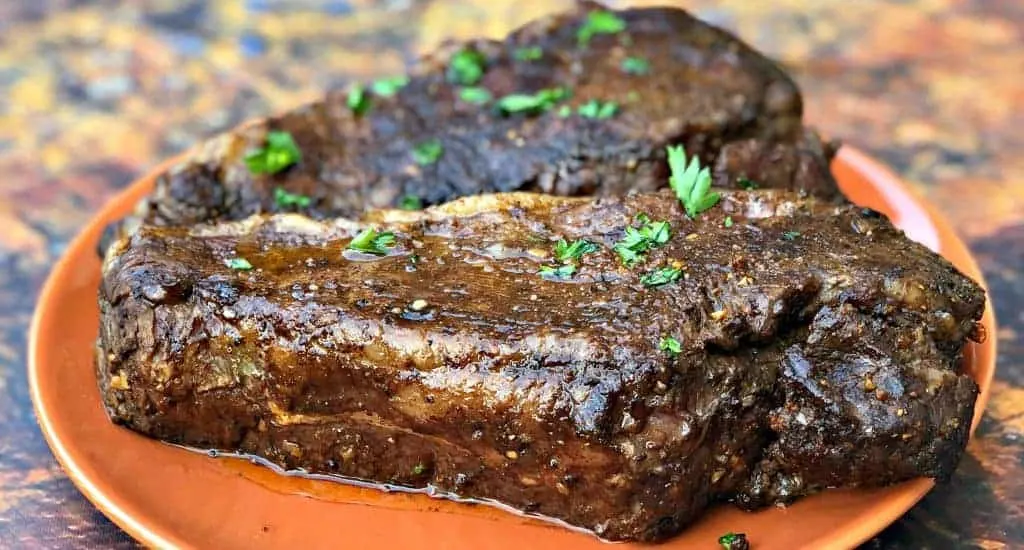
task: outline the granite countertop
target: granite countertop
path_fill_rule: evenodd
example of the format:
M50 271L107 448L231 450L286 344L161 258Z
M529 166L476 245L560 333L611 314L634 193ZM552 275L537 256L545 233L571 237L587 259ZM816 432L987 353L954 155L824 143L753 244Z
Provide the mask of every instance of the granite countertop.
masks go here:
M496 36L531 18L566 5L569 0L132 0L5 0L0 7L0 269L0 547L135 547L133 543L80 496L54 461L33 419L25 376L27 327L42 281L71 238L106 200L161 159L243 120L288 108L350 81L400 73L408 62L448 37ZM708 20L731 29L781 61L796 75L804 91L809 120L827 133L880 157L944 212L975 252L988 279L1000 324L998 370L990 405L957 475L869 544L868 548L1024 547L1024 342L1017 335L1024 331L1024 35L1024 2L1009 0L692 0L681 3Z

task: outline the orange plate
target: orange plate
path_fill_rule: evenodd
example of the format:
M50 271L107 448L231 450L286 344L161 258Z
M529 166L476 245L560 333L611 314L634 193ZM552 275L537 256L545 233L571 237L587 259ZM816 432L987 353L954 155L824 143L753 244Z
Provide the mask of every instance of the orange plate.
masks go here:
M55 455L78 488L112 520L138 540L155 547L264 548L513 549L550 550L610 548L593 537L486 507L435 500L423 495L386 494L330 482L280 476L237 459L217 459L153 441L111 424L102 410L93 371L92 347L98 331L97 290L100 266L94 249L104 224L127 213L154 183L150 174L119 195L76 238L47 281L34 318L30 342L29 380L39 423ZM719 506L698 523L658 548L715 548L717 536L729 531L746 532L755 549L850 548L874 535L910 508L933 486L932 480L918 479L881 490L829 492L802 500L791 507L747 514L727 505ZM913 238L940 252L968 275L981 282L981 273L969 252L943 219L876 162L846 146L833 166L843 188L853 201L885 212ZM976 426L989 395L996 354L995 337L982 344L968 346L968 370L982 388L972 428ZM996 334L991 303L987 303L984 323L989 335Z

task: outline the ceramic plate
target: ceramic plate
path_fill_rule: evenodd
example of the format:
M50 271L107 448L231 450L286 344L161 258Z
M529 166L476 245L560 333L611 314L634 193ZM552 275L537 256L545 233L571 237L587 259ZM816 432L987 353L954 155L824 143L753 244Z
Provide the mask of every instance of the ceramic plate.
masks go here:
M532 550L610 549L596 538L490 508L437 500L422 495L386 494L329 482L282 476L239 459L217 458L156 442L111 424L102 409L93 371L93 345L98 331L97 289L101 273L95 245L105 224L126 214L152 186L153 176L139 180L110 203L76 238L49 278L36 311L31 334L29 376L34 404L40 425L58 460L85 496L125 531L149 546L256 549L273 548L497 550L528 547ZM852 547L874 535L914 505L934 484L921 478L882 490L829 492L802 500L790 507L748 514L724 504L659 549L715 548L717 537L727 531L746 532L755 550ZM855 202L885 212L914 239L938 251L978 282L983 278L969 252L941 217L879 164L846 146L833 165L844 192ZM995 337L967 347L967 369L981 387L972 432L987 401L995 365ZM996 334L990 302L983 321L989 335ZM617 549L626 550L635 546L618 544Z

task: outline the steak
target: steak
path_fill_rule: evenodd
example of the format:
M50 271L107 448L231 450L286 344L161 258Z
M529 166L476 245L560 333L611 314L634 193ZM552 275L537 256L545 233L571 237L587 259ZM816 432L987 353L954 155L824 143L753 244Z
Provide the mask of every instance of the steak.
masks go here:
M331 92L322 100L221 135L202 144L157 178L155 191L138 205L136 215L112 228L103 244L140 224L183 225L242 219L256 213L296 211L318 218L357 217L368 209L397 206L404 200L430 205L485 192L532 191L560 195L621 195L630 190L653 191L666 181L665 145L680 143L710 166L717 165L715 186L729 188L745 177L762 187L801 190L831 200L841 196L828 168L837 146L802 127L802 100L796 85L782 69L734 36L675 8L648 8L609 12L596 3L580 2L575 10L531 22L501 41L479 40L445 46L413 66L406 84L390 96L366 91L365 105L350 109L351 90ZM265 144L271 131L291 133L301 153L301 161L277 174L252 174L244 158ZM473 85L494 98L482 105L461 99L465 87L452 79L454 60L468 54L477 57L484 72ZM500 99L513 94L534 94L546 90L563 92L567 97L552 105L510 113L496 106ZM619 33L594 34L583 45L579 34L593 15L615 13L626 25ZM592 101L615 104L619 112L583 116L578 109ZM299 204L274 200L278 189L305 197ZM437 159L418 159L417 148L428 144L436 149Z
M252 217L242 221L190 228L146 226L111 246L104 264L97 370L105 408L114 421L146 435L179 444L257 455L281 466L504 503L521 510L563 520L611 540L660 540L682 530L715 501L732 501L750 510L833 487L873 487L921 476L948 479L964 451L978 388L960 369L962 346L975 335L983 307L984 291L945 260L907 238L876 212L783 191L724 192L720 205L693 221L668 191L601 199L562 198L526 193L483 195L416 212L382 210L361 221L317 221L294 213ZM627 229L663 220L671 225L667 241L627 268L615 248ZM585 239L597 246L576 261L576 272L540 275L559 239ZM370 226L396 240L375 255L346 248Z

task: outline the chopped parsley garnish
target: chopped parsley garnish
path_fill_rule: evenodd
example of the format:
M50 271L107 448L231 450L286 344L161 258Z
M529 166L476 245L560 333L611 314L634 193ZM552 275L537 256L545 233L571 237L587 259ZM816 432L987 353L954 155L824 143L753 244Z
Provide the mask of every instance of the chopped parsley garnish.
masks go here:
M643 224L640 228L626 227L624 238L615 244L613 248L619 255L624 265L630 267L641 261L644 253L651 249L656 248L667 243L671 236L670 225L665 221L651 222L646 215L641 214L637 219Z
M745 534L743 533L734 533L730 532L719 537L718 542L721 547L725 550L749 550L750 546Z
M224 262L230 269L242 271L248 271L253 269L253 265L249 261L244 258L238 257L228 259Z
M374 93L381 96L388 97L395 95L401 88L408 84L409 80L407 76L398 76L390 78L380 79L372 83L371 88Z
M654 245L663 245L670 239L670 225L665 221L659 221L657 222L649 222L644 226L640 230L641 235Z
M594 35L601 34L615 34L625 30L626 24L624 20L612 12L604 10L595 10L588 13L585 21L581 27L577 30L577 40L580 45L586 45Z
M647 74L650 70L650 64L647 60L640 57L632 56L623 60L620 66L622 70L628 74L639 75Z
M561 239L555 244L554 251L555 260L559 262L559 265L542 265L538 272L543 276L564 279L571 278L578 268L574 262L586 254L597 252L599 248L597 244L586 240L579 239L569 243L565 239Z
M562 87L543 89L533 94L526 94L518 93L507 95L498 100L497 104L498 108L501 112L506 114L522 112L529 113L537 113L549 110L557 103L568 96L568 92Z
M741 177L737 179L737 183L739 187L745 190L752 190L758 188L758 184L755 182L745 177Z
M486 63L486 59L484 55L478 51L467 49L463 49L454 55L450 60L447 72L448 80L456 84L467 86L472 86L478 83L482 79L485 69Z
M656 287L668 284L677 281L682 275L682 270L677 268L669 267L663 267L641 275L640 280L643 285L650 287Z
M797 231L787 231L783 233L783 238L787 240L792 241L794 240L801 235L801 233Z
M441 141L435 138L418 144L413 148L413 155L416 162L422 166L433 164L437 162L442 155L444 150Z
M614 249L619 255L621 260L626 267L631 267L643 260L644 257L642 253L638 252L634 249L627 246L621 246L617 245Z
M682 204L688 216L693 218L716 205L720 199L719 193L709 193L711 182L710 170L706 167L701 167L699 159L695 156L687 160L685 149L681 146L667 146L668 163L671 171L670 186Z
M388 250L394 246L395 240L394 233L386 231L382 232L378 232L373 227L368 227L355 236L346 248L375 255L383 255L387 254Z
M516 60L523 61L533 61L541 59L543 56L543 49L539 46L530 46L528 47L521 47L514 50L513 55Z
M575 272L577 268L574 264L565 264L556 266L548 265L542 265L538 272L543 276L565 279L570 278Z
M640 96L638 92L634 90L632 90L627 93L627 101L631 103L635 103L639 101L640 100Z
M597 244L583 239L573 241L570 245L565 239L560 239L556 244L554 250L555 258L560 262L566 262L575 260L580 258L585 254L597 252L599 248Z
M579 115L585 118L598 119L607 119L613 117L618 111L618 104L614 102L602 102L598 100L591 100L579 107L577 111Z
M674 356L678 355L682 350L681 343L673 337L669 336L664 336L660 339L659 346L659 350L664 351Z
M421 463L417 463L412 469L412 474L417 476L423 474L426 470L426 466Z
M366 92L363 86L355 83L349 90L346 102L347 106L355 115L360 116L366 113L370 107L371 101L370 97Z
M254 174L275 174L294 164L298 163L301 159L301 152L290 133L282 131L271 131L267 134L265 147L248 154L245 158L245 162L250 172Z
M561 118L566 118L572 115L572 108L568 105L562 105L557 112L558 116Z
M733 226L734 224L733 220L731 216L727 216L724 221L724 227L729 228Z
M415 195L407 194L400 199L399 204L399 208L403 210L419 210L423 208L421 198Z
M625 229L625 237L615 245L616 247L623 246L636 251L642 251L641 248L645 249L649 247L649 241L639 229L630 226Z
M299 194L291 193L281 187L276 187L274 191L274 196L275 204L280 208L287 208L293 206L300 208L308 208L312 202L311 198L307 196Z
M473 86L462 88L459 93L460 99L465 102L478 105L487 103L492 100L493 96L491 92L486 88Z

